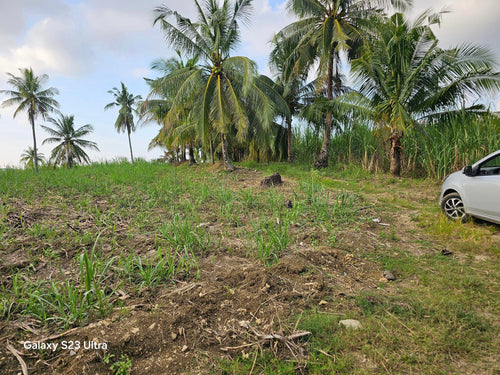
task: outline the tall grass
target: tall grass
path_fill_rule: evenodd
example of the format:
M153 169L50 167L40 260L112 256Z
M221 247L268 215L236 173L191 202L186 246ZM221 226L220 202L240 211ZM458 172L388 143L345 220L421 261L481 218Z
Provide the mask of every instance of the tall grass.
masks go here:
M446 122L441 122L410 130L403 143L403 148L408 162L407 169L422 169L429 177L441 180L448 174L480 159L490 153L500 148L500 119L490 116L483 118L475 118L467 115L463 115Z
M460 113L449 119L427 124L421 124L407 130L402 140L403 152L402 168L404 173L441 180L448 174L476 161L494 151L500 149L500 118L491 114L480 116L465 113ZM382 130L373 130L371 126L358 123L332 138L330 146L331 155L329 163L333 166L357 165L368 171L388 170L389 162L389 135ZM321 143L321 135L311 130L295 133L295 151L299 162L312 163L319 150Z

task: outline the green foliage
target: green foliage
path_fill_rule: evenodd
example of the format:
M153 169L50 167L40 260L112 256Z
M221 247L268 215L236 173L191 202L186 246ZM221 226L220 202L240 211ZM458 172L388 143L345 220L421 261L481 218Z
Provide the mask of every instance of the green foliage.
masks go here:
M283 221L278 218L274 221L261 220L260 223L253 226L253 232L249 235L250 247L251 248L250 255L268 265L271 265L278 262L279 256L282 252L286 250L291 240L289 232L289 221Z
M160 232L169 244L176 249L191 252L203 252L209 249L211 243L211 239L207 232L204 228L199 226L194 222L182 217L180 214L176 213L168 224L160 228Z
M122 277L128 279L128 281L139 286L138 294L140 295L144 289L148 289L153 288L161 284L169 281L173 278L179 275L183 276L188 274L192 267L198 268L196 256L185 248L181 251L177 250L175 252L167 251L165 255L161 248L159 247L155 256L148 260L144 260L140 257L131 252L128 257L122 256L118 263L119 272Z
M499 149L500 145L500 118L491 115L479 117L465 113L461 113L448 120L444 120L423 126L418 129L411 130L403 140L403 148L411 169L424 171L427 176L441 181L447 174L460 169L477 161L490 153Z
M208 2L200 6L197 2L198 18L194 23L166 6L161 6L155 9L155 24L160 26L167 40L171 46L190 57L200 57L201 65L180 67L161 78L150 93L150 97L166 97L171 104L168 111L161 120L167 134L174 128L179 137L183 132L195 130L197 137L210 151L213 160L215 140L220 141L223 160L228 171L234 169L230 157L230 145L235 146L239 140L240 144L248 136L249 141L244 147L257 149L253 144L267 149L273 144L272 133L274 117L279 107L283 113L288 113L288 108L282 98L273 88L274 84L269 78L257 74L256 64L248 58L240 56L234 57L230 54L241 40L240 25L248 22L252 11L250 0L238 0L234 2Z
M66 274L60 269L60 281L49 281L27 282L25 273L17 272L12 274L12 281L9 291L2 285L3 292L0 301L0 313L7 319L11 319L14 313L20 313L34 317L42 324L49 323L65 328L73 324L82 324L95 315L102 316L106 314L112 305L111 298L114 292L105 285L105 280L109 275L109 270L115 260L112 258L105 262L97 258L96 251L97 239L90 254L85 249L80 258L80 283L76 282L68 278Z
M338 103L343 110L350 109L362 116L369 118L377 128L390 132L391 173L398 176L401 170L400 149L401 136L411 128L417 128L418 121L431 121L455 113L460 103L474 96L496 94L500 88L500 75L495 70L496 63L491 53L484 48L466 44L448 50L440 48L431 27L441 21L441 13L426 11L417 18L414 22L410 22L404 14L396 13L389 18L372 19L367 43L363 45L361 56L352 61L352 69L359 92L348 93L339 98Z
M112 354L107 354L103 359L103 360L106 364L110 364L111 363L110 369L113 373L115 375L128 375L132 365L130 358L127 355L123 354L120 356L120 360L119 360L112 362L112 360L115 356Z

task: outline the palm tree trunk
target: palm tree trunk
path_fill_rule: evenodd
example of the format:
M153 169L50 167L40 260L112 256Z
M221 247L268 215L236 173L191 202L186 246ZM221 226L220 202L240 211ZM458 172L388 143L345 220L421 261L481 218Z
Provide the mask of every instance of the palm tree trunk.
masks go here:
M329 110L326 114L326 120L324 136L322 145L320 153L314 165L315 168L319 169L328 167L329 152L331 135L332 121L332 115ZM334 54L332 49L329 54L328 66L327 77L327 96L328 100L333 100L333 74Z
M182 144L178 147L180 147L181 153L181 163L185 163L187 161L186 156L186 149L185 145Z
M234 171L235 167L234 166L229 158L228 149L228 145L226 137L224 133L221 133L222 145L222 149L223 159L225 166L226 170L230 171Z
M29 116L30 124L31 122L33 140L34 148L34 164L35 170L38 174L38 165L37 146L36 141L35 128L34 117L32 113L30 113Z
M130 129L129 127L127 128L128 132L128 139L130 151L131 161L132 165L134 163L134 159L133 154L132 147L130 134L131 132L130 133Z
M213 165L215 162L214 155L213 142L212 135L210 135L209 148L210 146L210 154L211 164Z
M402 136L400 132L396 129L392 129L391 135L389 139L391 143L391 147L390 154L391 157L390 162L390 173L394 176L400 176L401 170L401 152L402 148L401 141Z
M286 118L287 126L287 133L288 131L287 137L288 157L288 163L292 163L293 161L292 139L292 120L291 116Z
M191 165L196 164L196 162L194 152L194 148L191 142L189 145L188 151L189 157L189 164Z
M71 169L71 159L69 143L67 144L66 145L66 151L67 161L67 165L68 169Z

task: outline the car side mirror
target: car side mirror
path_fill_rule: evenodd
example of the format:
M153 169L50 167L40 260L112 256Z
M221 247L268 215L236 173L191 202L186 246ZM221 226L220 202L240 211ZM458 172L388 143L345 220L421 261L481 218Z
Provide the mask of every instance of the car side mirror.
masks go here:
M476 175L475 171L473 170L472 166L468 165L469 166L464 167L463 172L466 176L472 177Z

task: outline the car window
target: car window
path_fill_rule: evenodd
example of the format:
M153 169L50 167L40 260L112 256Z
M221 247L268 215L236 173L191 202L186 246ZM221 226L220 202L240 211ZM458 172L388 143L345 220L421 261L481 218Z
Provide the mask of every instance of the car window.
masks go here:
M498 155L498 156L494 158L489 160L481 165L480 168L480 174L485 175L499 175L500 173L500 155Z

